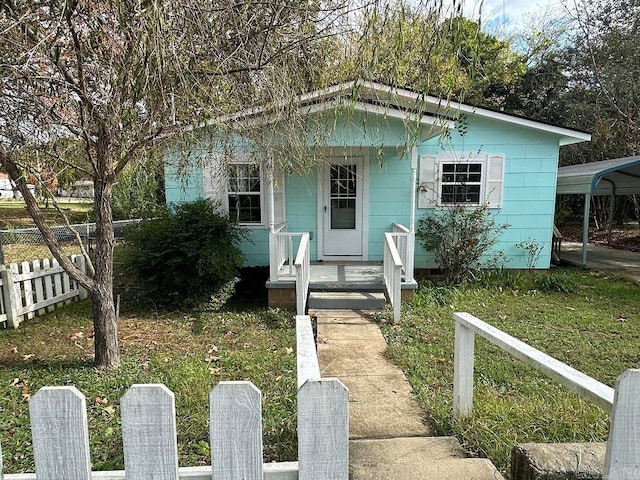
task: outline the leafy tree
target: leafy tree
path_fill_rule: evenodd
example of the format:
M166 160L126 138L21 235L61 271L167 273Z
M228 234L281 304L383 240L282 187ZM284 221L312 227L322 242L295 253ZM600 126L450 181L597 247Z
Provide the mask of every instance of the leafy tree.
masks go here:
M133 159L146 159L155 154L158 138L185 125L198 123L238 109L265 103L280 104L305 84L302 78L314 69L301 52L313 52L317 42L336 34L345 6L331 0L324 2L290 0L223 2L211 0L178 0L170 2L127 0L69 0L10 0L0 3L0 73L4 81L0 89L0 162L21 190L28 209L54 256L75 281L87 288L92 299L95 336L95 365L104 369L118 365L119 357L113 295L113 253L112 196L115 182ZM39 156L53 165L54 161L93 180L95 192L96 245L93 277L82 273L66 258L55 240L35 199L29 193L25 182L35 167L31 156L21 155L26 149L43 153ZM80 153L79 159L62 157L56 147L70 141ZM229 126L217 123L212 128L225 129Z

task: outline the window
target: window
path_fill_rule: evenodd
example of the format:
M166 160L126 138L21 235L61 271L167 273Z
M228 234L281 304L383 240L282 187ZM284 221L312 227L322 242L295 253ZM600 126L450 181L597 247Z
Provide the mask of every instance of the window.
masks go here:
M481 152L451 152L438 155L420 155L418 208L435 208L452 204L473 205L485 204L490 208L498 208L502 207L505 166L505 156L501 154L488 154Z
M482 163L440 163L441 173L441 178L439 194L439 204L480 204L481 194L483 167Z
M228 171L228 198L229 214L231 218L236 220L240 223L249 223L258 224L262 223L262 185L260 168L258 164L247 163L229 164Z

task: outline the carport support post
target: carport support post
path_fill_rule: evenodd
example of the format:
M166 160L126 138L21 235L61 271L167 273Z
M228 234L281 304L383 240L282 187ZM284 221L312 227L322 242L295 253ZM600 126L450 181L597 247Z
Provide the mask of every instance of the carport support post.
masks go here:
M590 209L591 193L585 194L584 216L583 221L582 244L582 266L586 267L587 259L587 247L589 235L589 223Z
M612 231L613 217L615 210L615 193L613 193L610 198L609 219L607 238L607 244L610 245L611 243L611 235Z

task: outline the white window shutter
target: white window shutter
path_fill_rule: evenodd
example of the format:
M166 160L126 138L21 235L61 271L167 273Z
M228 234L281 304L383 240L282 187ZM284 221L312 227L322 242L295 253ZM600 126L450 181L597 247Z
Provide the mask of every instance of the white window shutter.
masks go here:
M505 155L489 155L487 161L486 193L486 199L489 208L499 208L502 206L503 188L503 183L505 167Z
M202 170L203 174L203 193L205 198L212 200L220 205L224 212L228 212L227 183L227 173L225 167L226 163L216 156L208 156L204 161Z
M436 206L438 202L438 175L436 157L428 155L420 155L419 185L418 208L432 208Z

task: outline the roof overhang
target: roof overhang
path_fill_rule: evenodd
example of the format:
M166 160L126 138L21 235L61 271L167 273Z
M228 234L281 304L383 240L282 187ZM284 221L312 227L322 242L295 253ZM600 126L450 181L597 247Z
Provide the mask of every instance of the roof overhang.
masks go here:
M557 194L563 194L624 195L629 194L640 194L640 156L636 156L568 166L559 168L557 182Z

